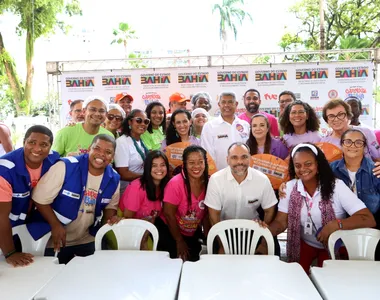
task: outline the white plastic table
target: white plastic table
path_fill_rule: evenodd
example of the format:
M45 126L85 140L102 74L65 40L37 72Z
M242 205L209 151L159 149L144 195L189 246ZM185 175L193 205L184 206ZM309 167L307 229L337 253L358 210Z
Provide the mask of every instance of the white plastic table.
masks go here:
M300 265L295 263L285 263L271 256L251 255L240 256L238 255L215 255L211 258L205 258L206 254L199 262L185 262L183 266L182 271L179 294L179 300L206 299L218 300L223 299L229 300L234 299L258 299L262 300L267 299L287 299L285 300L294 299L307 300L321 299L320 295Z
M379 289L380 277L380 262L358 261L337 261L329 261L325 263L323 268L313 267L311 269L311 278L320 293L325 300L339 300L343 299L347 300L352 299L363 299L368 300L372 299L376 300L380 299Z
M166 252L148 251L127 251L120 250L116 251L97 251L94 255L86 257L76 257L68 263L62 272L56 277L36 295L35 299L61 300L106 299L118 300L135 299L164 299L166 300L175 299L178 287L182 264L182 259L170 259Z
M9 300L31 300L37 293L42 288L55 276L64 268L64 265L57 264L57 259L50 257L34 257L34 262L28 266L16 268L6 263L3 258L0 262L0 299Z

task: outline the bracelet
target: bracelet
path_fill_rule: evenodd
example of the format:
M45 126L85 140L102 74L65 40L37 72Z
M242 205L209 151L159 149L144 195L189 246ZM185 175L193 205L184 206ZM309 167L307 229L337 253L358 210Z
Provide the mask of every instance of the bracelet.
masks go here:
M8 258L17 252L16 249L13 250L4 255L6 260Z
M339 229L343 229L343 225L341 220L339 219L337 219L337 221Z

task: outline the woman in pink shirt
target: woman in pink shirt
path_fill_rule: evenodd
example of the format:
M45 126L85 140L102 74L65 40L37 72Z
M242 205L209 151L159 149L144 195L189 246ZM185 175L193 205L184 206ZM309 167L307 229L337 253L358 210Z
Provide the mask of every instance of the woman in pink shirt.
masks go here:
M164 196L163 214L156 221L156 225L159 231L160 238L158 244L158 250L170 252L170 258L181 258L185 261L195 261L199 259L199 254L201 247L199 240L201 236L201 222L206 230L209 228L207 215L207 209L204 204L205 197L208 181L208 168L206 152L202 147L195 145L190 145L183 151L183 171L171 179L168 184L165 191Z

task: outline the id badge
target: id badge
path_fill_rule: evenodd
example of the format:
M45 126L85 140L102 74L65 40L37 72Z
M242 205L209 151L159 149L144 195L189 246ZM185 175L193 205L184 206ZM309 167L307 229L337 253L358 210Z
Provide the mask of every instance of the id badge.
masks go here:
M313 226L311 221L306 221L304 225L304 234L308 235L312 235L313 231Z

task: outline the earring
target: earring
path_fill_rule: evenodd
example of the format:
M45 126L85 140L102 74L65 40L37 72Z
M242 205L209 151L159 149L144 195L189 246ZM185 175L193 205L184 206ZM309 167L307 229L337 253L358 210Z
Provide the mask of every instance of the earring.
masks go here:
M179 136L177 130L176 132L176 136L178 139Z
M131 129L131 126L129 124L129 129Z

